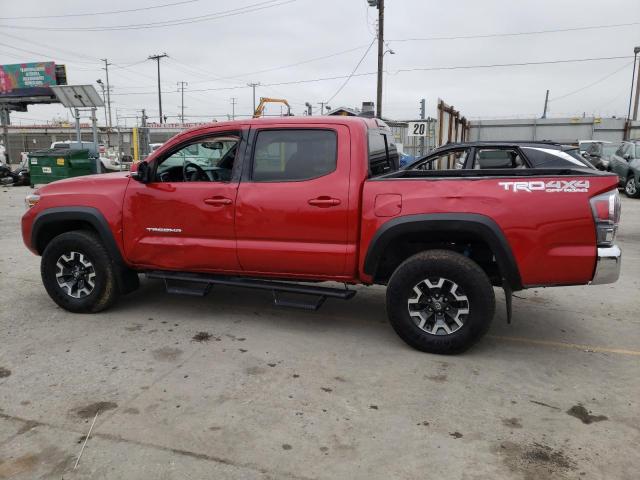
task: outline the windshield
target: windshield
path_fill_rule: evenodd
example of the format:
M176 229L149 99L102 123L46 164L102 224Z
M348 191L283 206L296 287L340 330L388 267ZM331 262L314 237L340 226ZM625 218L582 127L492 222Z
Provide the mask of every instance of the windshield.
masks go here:
M616 152L620 145L616 144L605 144L603 147L603 155L607 157L612 155Z
M588 168L593 169L595 169L595 167L583 157L579 149L580 148L574 148L570 149L567 149L563 151L568 154L573 158L577 160L583 165Z

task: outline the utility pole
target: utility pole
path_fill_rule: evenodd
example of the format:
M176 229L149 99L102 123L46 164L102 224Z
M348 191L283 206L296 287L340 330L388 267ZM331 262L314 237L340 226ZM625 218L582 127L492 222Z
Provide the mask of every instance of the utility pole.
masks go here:
M106 58L105 59L101 59L105 65L104 69L106 74L106 86L107 98L108 120L108 124L109 130L112 126L111 101L110 98L110 88L108 68L111 65Z
M321 108L320 109L320 115L325 115L325 108L326 102L318 102ZM329 108L328 105L327 108Z
M253 113L255 113L256 109L256 87L261 85L260 84L259 82L254 82L256 83L248 83L247 86L252 87L253 91Z
M636 80L635 104L634 105L633 120L638 120L638 113L640 94L640 68ZM634 47L634 73L635 71L636 60L637 58L639 52L640 54L640 47ZM633 78L632 80L632 89L633 87Z
M383 80L383 68L384 46L384 0L368 0L370 6L376 6L378 10L378 60L377 83L376 118L382 118L382 102Z
M232 111L231 120L235 120L235 106L237 102L237 98L236 97L232 97L231 99Z
M426 101L423 97L420 102L420 119L425 120L426 118ZM423 135L420 140L421 146L421 155L425 155L425 138Z
M546 119L547 110L548 104L549 95L549 91L547 88L545 99L543 113L541 119Z
M184 107L185 109L184 102L184 89L185 85L188 85L188 82L182 81L178 82L177 83L177 84L181 92L181 113L180 117L181 121L181 124L184 124Z
M157 72L158 90L159 112L160 123L162 124L163 122L162 104L161 89L160 65L160 58L164 58L169 56L165 53L157 55L149 55L148 59L157 61Z
M141 127L140 144L141 158L146 158L149 154L150 145L149 147L150 140L149 135L149 131L147 127L147 118L145 109L142 109Z
M10 111L8 106L2 106L0 110L0 122L2 126L2 133L3 141L5 149L5 161L7 166L11 165L10 164L9 143L8 128L9 123L10 125Z

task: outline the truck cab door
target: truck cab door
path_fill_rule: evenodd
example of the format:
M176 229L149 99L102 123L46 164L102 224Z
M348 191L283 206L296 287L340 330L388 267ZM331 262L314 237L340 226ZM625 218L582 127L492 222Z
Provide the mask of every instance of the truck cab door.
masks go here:
M235 131L202 134L190 137L161 149L150 162L150 183L130 181L125 196L123 208L123 231L125 256L128 261L142 268L191 271L236 272L240 270L236 252L236 240L234 228L235 205L241 167L238 160L245 145L243 129Z
M355 240L349 240L348 231L350 157L350 133L347 126L332 124L299 125L286 124L279 127L252 128L248 148L248 160L239 189L236 205L236 229L239 261L244 271L259 274L286 276L333 277L345 275L347 255L355 256Z

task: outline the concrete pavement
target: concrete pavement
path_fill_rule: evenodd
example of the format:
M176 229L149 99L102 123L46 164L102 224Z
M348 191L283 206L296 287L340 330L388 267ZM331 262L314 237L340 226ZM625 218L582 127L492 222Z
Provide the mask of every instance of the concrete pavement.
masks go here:
M396 336L386 320L383 288L363 286L351 302L331 300L317 313L272 307L270 293L217 286L205 299L166 295L160 282L143 280L140 290L120 300L110 311L95 315L75 315L59 309L48 297L40 281L39 260L23 247L18 225L27 188L2 188L0 198L0 478L25 479L206 479L346 479L431 478L454 479L635 479L640 471L640 322L638 297L640 262L640 201L623 198L623 220L618 242L624 254L622 279L613 285L528 290L516 293L513 325L506 325L503 295L497 290L498 311L488 336L466 354L450 357L424 354L410 349ZM97 410L99 415L76 470L72 469Z

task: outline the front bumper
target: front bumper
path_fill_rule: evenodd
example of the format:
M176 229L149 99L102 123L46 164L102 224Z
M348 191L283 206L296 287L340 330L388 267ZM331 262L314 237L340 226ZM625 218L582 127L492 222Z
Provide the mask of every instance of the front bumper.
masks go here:
M621 262L621 251L619 247L615 245L611 247L599 247L597 250L597 261L594 276L590 284L595 285L614 283L618 280L620 274Z

